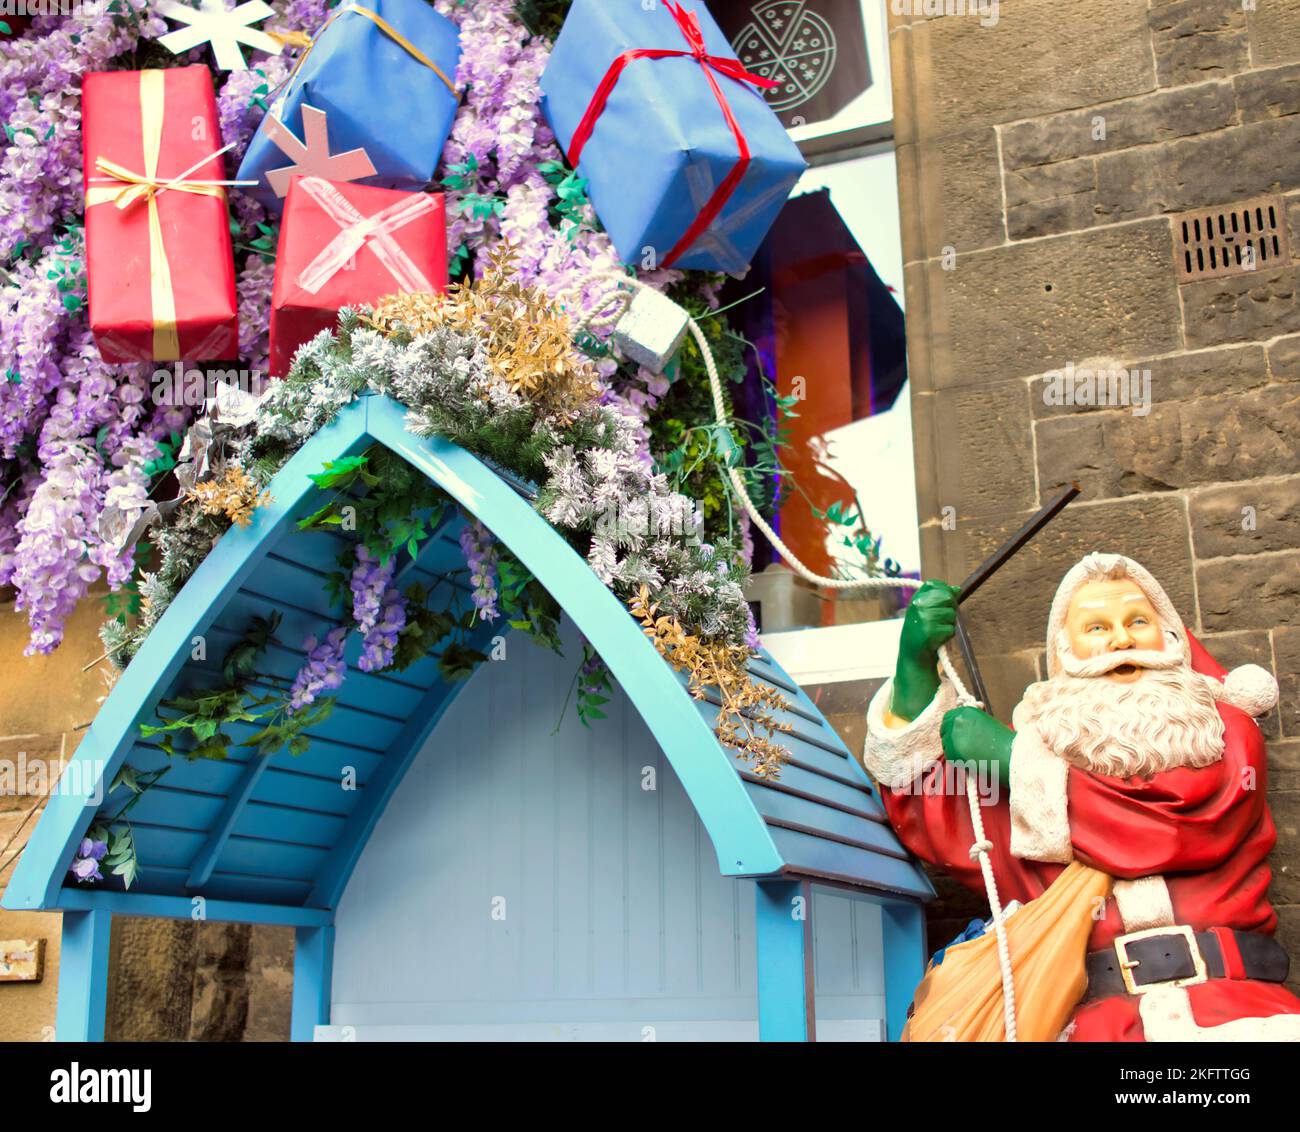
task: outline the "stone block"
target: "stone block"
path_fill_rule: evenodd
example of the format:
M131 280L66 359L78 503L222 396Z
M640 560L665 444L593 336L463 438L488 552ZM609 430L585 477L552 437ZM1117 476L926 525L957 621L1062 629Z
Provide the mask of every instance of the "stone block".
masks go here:
M1300 7L1287 3L1257 3L1254 8L1246 13L1254 65L1260 67L1300 60Z
M1300 115L1262 121L1177 140L1156 148L1142 148L1103 155L1097 158L1097 223L1109 223L1206 207L1215 207L1262 195L1300 188Z
M949 17L913 22L903 34L911 37L915 126L918 137L932 137L1114 100L1154 90L1155 78L1146 8L1121 0L1083 0L1063 6L1051 0L1020 0L1015 4L1001 4L997 24L986 28L974 17Z
M1070 416L1036 422L1040 486L1044 498L1065 483L1078 478L1088 498L1101 498L1271 476L1300 465L1300 395L1288 386L1273 385L1246 392L1159 405L1143 417L1121 410Z
M1268 778L1270 790L1289 791L1300 791L1300 739L1273 740L1268 743Z
M1297 285L1300 280L1300 264L1187 284L1181 288L1187 344L1191 349L1233 342L1259 341L1300 332L1300 304L1297 300Z
M916 143L899 145L896 151L904 261L941 256L949 246L959 254L1004 243L1005 231L999 203L1001 188L996 135L991 127L954 133Z
M1099 404L1056 404L1049 396L1055 379L1050 374L1037 377L1030 382L1032 411L1038 419L1057 419L1065 415L1102 412L1116 407L1109 402L1109 381L1101 376L1112 370L1150 371L1149 389L1151 405L1158 406L1171 402L1251 389L1265 385L1270 378L1264 348L1258 344L1136 360L1106 357L1080 359L1075 366L1075 380L1079 380L1084 370L1098 375L1098 388L1107 388L1107 397L1098 398Z
M1256 481L1195 491L1190 498L1190 514L1194 547L1198 559L1288 550L1300 546L1300 475L1281 479Z
M1247 123L1286 116L1300 113L1300 65L1249 71L1235 77L1232 84L1242 123Z
M1240 7L1225 4L1220 0L1177 0L1172 3L1155 2L1148 15L1157 72L1157 80L1161 86L1176 86L1227 77L1250 66L1250 54L1245 14Z
M1044 117L1037 117L1000 127L1004 163L1009 171L1148 145L1226 127L1236 123L1236 105L1232 86L1224 82L1155 93Z
M1007 171L1005 178L1008 236L1012 239L1025 239L1091 227L1097 202L1095 161L1089 157Z
M1281 553L1217 560L1196 565L1196 579L1202 622L1207 630L1272 629L1300 627L1300 549ZM1278 657L1279 674L1288 674L1287 665ZM1290 730L1284 711L1283 728L1285 735L1297 734Z
M941 519L943 506L955 507L957 519L1022 511L1037 506L1027 388L1021 379L974 387L944 390L934 395L934 448L917 451L921 459L928 459L936 466L937 502Z
M1139 356L1169 353L1182 346L1177 290L1171 264L1172 246L1168 223L1157 221L987 249L957 260L956 269L945 273L934 263L926 264L924 330L930 338L926 359L933 389L973 385L1042 373L1072 361L1101 354ZM914 316L913 289L908 290L909 319Z

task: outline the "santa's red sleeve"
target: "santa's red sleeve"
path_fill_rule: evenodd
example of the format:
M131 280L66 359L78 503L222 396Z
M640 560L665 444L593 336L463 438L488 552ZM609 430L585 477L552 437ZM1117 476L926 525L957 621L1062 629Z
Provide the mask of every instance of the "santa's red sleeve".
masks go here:
M927 862L941 867L957 881L977 892L985 891L979 863L970 853L975 838L966 790L966 771L963 764L949 764L943 755L939 729L944 714L958 705L951 684L945 679L926 710L904 728L892 729L885 726L884 715L892 698L892 681L887 682L871 700L867 714L868 731L863 763L880 785L881 797L890 821L907 850ZM1027 901L1039 895L1061 871L1061 864L1020 858L1011 854L1011 821L1006 784L975 775L985 836L992 846L990 856L1002 901Z

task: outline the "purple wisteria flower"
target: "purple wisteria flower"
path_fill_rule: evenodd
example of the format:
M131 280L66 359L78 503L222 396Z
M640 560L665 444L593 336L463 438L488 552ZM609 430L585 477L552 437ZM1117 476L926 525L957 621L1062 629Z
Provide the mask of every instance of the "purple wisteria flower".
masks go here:
M459 540L470 573L472 588L472 599L476 608L478 618L483 621L495 621L500 615L496 603L499 595L497 570L498 552L490 532L475 520L468 520L460 532Z
M350 586L353 597L353 618L364 637L363 652L357 667L366 672L380 671L391 665L400 632L406 625L406 600L392 584L396 561L394 556L385 565L363 544L358 544L356 551L357 564L353 570Z
M581 667L579 677L579 689L581 693L588 695L598 695L608 686L609 676L609 670L599 655L592 653L584 662Z
M107 841L86 837L81 841L75 858L69 870L79 883L88 883L104 879L98 865L107 853Z
M289 694L288 714L292 714L313 703L325 692L336 689L341 685L346 674L346 664L343 657L345 643L350 631L347 627L338 627L328 633L324 642L318 642L316 635L309 635L304 639L303 646L307 654L307 660L297 673Z

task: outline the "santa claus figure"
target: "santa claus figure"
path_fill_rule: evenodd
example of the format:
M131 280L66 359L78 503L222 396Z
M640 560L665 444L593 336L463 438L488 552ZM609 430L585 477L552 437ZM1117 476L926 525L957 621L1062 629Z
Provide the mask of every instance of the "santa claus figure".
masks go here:
M940 647L954 634L957 591L941 582L926 582L906 613L896 673L869 705L865 763L877 780L891 820L909 850L983 892L963 774L976 774L986 788L980 814L1000 896L1012 910L1005 921L1021 1039L1089 1041L1300 1040L1300 1000L1284 986L1289 958L1273 937L1277 918L1266 896L1275 830L1266 802L1266 746L1255 719L1277 703L1277 682L1256 665L1225 673L1188 632L1161 586L1140 564L1119 555L1091 554L1067 573L1053 601L1046 644L1048 679L1031 686L1013 713L1014 731L974 706L958 706L954 689L936 664ZM921 985L910 1029L912 1039L1000 1037L967 1021L1001 995L996 957L980 966L972 950L985 940L951 946Z

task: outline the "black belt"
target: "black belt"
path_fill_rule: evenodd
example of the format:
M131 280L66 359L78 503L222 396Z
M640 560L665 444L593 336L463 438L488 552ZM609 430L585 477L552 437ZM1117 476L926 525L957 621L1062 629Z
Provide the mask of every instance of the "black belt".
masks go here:
M1119 936L1112 947L1087 954L1088 999L1095 999L1117 994L1140 993L1157 985L1201 982L1208 978L1229 978L1285 982L1290 963L1288 953L1271 935L1222 929L1193 932L1183 926ZM1230 951L1234 943L1237 954L1225 960L1222 937L1228 937ZM1126 963L1129 979L1126 983L1123 970Z

